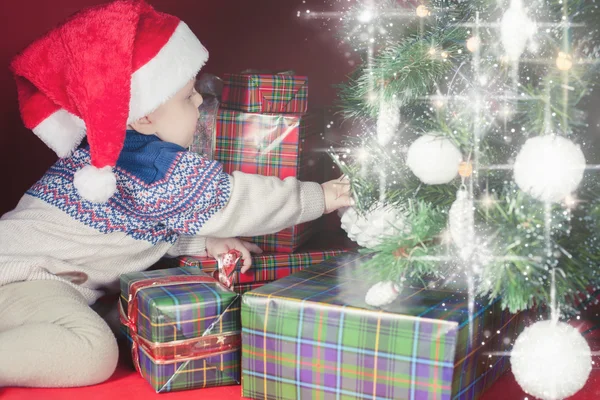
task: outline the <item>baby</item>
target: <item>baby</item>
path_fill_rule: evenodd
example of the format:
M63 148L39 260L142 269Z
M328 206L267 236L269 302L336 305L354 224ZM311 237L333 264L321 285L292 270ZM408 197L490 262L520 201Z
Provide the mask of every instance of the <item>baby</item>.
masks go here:
M61 157L22 198L15 209L0 218L0 386L60 387L90 385L104 381L112 375L118 359L117 341L107 324L91 307L102 295L118 293L119 275L146 269L162 257L186 254L215 256L233 247L243 252L245 271L251 264L250 252L261 250L234 237L270 234L352 204L347 182L333 181L323 184L240 173L226 174L219 163L187 151L194 133L202 98L194 89L194 80L209 54L185 23L172 16L158 12L143 1L122 0L81 11L24 50L12 63L18 90L21 113L24 123Z

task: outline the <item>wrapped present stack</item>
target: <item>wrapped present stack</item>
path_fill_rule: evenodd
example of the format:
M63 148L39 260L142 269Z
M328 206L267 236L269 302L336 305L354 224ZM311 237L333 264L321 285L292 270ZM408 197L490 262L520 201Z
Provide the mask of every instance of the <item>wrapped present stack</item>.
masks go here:
M240 171L282 178L293 177L306 181L323 182L325 154L316 150L320 145L325 123L325 112L308 112L308 79L304 76L297 76L290 73L272 74L246 73L240 74L224 74L221 92L201 106L201 114L195 141L190 149L221 162L226 172ZM318 229L318 222L314 221L285 229L277 233L247 239L255 243L266 252L292 253L305 244Z
M287 262L270 255L257 262L256 270L246 277L238 271L240 253L233 250L211 267L207 260L191 266L122 275L121 315L122 327L130 340L135 367L157 392L165 392L242 383L242 397L254 399L285 399L346 398L476 400L507 370L512 342L535 315L525 311L514 315L502 310L500 300L470 304L465 288L452 288L433 282L425 287L401 287L395 300L376 309L365 302L371 271L365 268L363 262L368 256L351 252L308 260L303 268L292 266L295 254L288 254ZM244 285L252 285L252 290L239 294ZM241 286L228 287L238 279ZM327 257L320 265L311 264ZM205 273L213 268L217 273ZM273 282L255 282L261 279Z
M467 294L462 289L402 287L391 303L375 308L366 304L366 295L370 288L369 271L363 266L364 256L354 252L355 246L342 231L316 230L314 224L305 224L268 236L247 238L267 251L253 257L253 267L243 275L240 271L239 253L222 255L215 259L191 255L179 257L175 268L123 275L122 279L121 318L123 329L129 338L135 367L157 392L162 392L241 383L243 397L258 399L370 398L397 399L475 400L509 367L508 357L494 355L510 351L511 342L525 325L527 313L512 315L500 309L500 301L470 305ZM227 173L236 170L285 178L291 176L304 180L320 181L324 175L322 154L313 151L320 141L318 133L325 126L324 115L306 114L306 78L287 75L238 74L225 76L221 103L216 97L205 102L201 114L197 139L192 149L222 162Z
M275 234L247 239L259 245L266 253L253 257L253 269L241 275L239 262L231 262L226 254L217 260L208 257L184 256L177 259L177 267L163 260L150 271L121 276L121 316L122 328L131 343L134 366L158 393L240 383L240 328L239 303L241 294L342 253L350 245L344 236L327 235L327 240L317 235L315 224L308 223L290 228ZM217 96L206 96L200 111L198 130L191 150L220 161L227 173L238 171L274 176L284 179L288 177L322 182L322 154L312 151L318 145L319 133L324 126L323 114L307 114L307 95L306 78L289 75L242 75L226 75L222 92L222 104Z
M319 233L316 223L307 223L270 235L248 238L264 250L262 254L253 256L252 267L247 273L241 274L240 254L234 257L229 253L214 258L191 255L178 257L174 262L163 259L147 272L130 274L121 276L121 325L130 342L135 367L157 392L164 392L240 383L240 295L341 254L355 247L344 234ZM206 96L206 90L200 90L206 99L201 107L197 133L190 150L220 161L226 172L240 171L284 178L295 177L300 180L322 182L324 153L313 151L318 147L325 124L325 112L307 113L307 78L287 74L265 75L259 74L228 74L223 81L204 80L202 84L215 96Z
M323 133L327 124L328 110L308 111L308 81L306 76L297 76L290 72L275 74L252 73L226 74L222 79L206 74L200 78L197 89L206 99L201 107L197 135L190 150L222 162L225 172L239 171L277 177L281 179L292 177L305 181L324 182L327 155L321 151ZM258 245L265 253L253 257L253 268L245 274L235 271L233 278L233 289L241 294L342 253L356 246L341 233L337 235L330 231L322 234L321 220L301 224L273 234L249 238L243 238ZM212 275L217 270L217 262L213 258L189 256L179 257L179 266L195 266Z

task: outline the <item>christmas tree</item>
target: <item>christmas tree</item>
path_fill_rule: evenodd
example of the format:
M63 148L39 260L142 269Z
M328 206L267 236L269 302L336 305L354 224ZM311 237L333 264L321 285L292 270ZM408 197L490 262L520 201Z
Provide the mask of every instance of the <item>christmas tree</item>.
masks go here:
M340 37L362 55L362 64L339 90L341 109L345 116L361 126L362 134L331 150L333 159L350 179L356 206L342 214L342 226L372 256L366 265L373 270L373 290L388 288L396 293L406 282L440 280L447 284L465 280L471 297L487 300L501 298L503 306L513 312L545 305L552 311L550 321L543 321L517 339L512 364L517 380L530 393L545 399L560 399L581 389L591 369L589 348L579 333L558 319L576 313L575 306L599 287L600 186L586 136L589 130L584 111L597 80L600 14L597 3L589 0L515 0L431 1L374 0L349 3L339 15L343 28ZM562 364L562 369L538 372L542 358L531 343L549 343L571 358L545 360L551 364ZM388 301L391 296L371 296L366 297L374 306L381 297Z

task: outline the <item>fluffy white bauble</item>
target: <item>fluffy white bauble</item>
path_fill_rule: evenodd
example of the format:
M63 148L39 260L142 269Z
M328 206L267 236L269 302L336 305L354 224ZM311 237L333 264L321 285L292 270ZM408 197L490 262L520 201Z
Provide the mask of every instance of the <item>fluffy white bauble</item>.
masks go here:
M584 338L574 327L562 322L540 321L526 328L517 339L511 353L511 364L513 373L518 383L525 392L544 400L559 400L573 395L583 387L587 380L592 367L592 363L590 347Z
M353 207L346 208L339 211L341 218L341 226L347 233L348 237L362 247L368 248L372 248L380 244L385 237L392 236L402 230L407 229L406 222L406 216L399 210L388 206L378 205L363 216Z
M427 134L422 136L412 143L408 150L407 159L406 164L416 176L423 182L430 185L447 183L453 180L457 176L460 162L462 161L462 155L457 147L448 139L443 137Z
M391 281L384 281L374 284L367 292L365 298L365 302L369 305L375 307L381 307L387 305L391 303L397 298L401 291L401 289L398 285Z
M517 156L514 165L514 174L515 180L520 189L542 201L557 202L562 200L568 195L576 190L582 179L586 165L585 158L580 147L564 137L552 135L545 135L528 139Z

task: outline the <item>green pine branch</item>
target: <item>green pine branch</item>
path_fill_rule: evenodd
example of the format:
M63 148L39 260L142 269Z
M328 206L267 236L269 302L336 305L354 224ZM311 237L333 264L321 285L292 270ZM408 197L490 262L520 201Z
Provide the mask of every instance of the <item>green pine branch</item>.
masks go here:
M466 50L465 42L474 30L461 24L474 21L477 13L482 20L498 21L508 4L499 4L494 0L477 0L458 3L448 0L435 0L428 3L433 15L423 20L415 19L382 43L369 66L365 61L339 89L339 104L344 116L365 125L365 135L345 140L343 152L333 150L330 155L350 181L357 208L364 216L383 199L387 204L403 210L407 216L408 231L398 229L392 237L383 238L377 247L361 250L372 256L365 266L373 270L373 280L424 281L431 277L460 281L476 261L481 268L478 275L478 294L485 298L501 297L503 306L513 312L551 302L550 271L555 270L556 298L563 313L572 312L575 300L590 287L599 287L600 238L600 180L588 172L577 193L578 205L571 211L561 204L551 206L552 232L547 240L545 206L516 187L511 170L478 170L477 182L474 186L477 251L470 260L462 260L456 247L447 237L448 212L461 182L458 177L446 185L425 185L405 166L407 146L424 133L445 136L460 149L465 159L473 160L476 148L478 165L511 164L527 137L552 132L575 139L587 128L582 110L598 77L598 64L594 61L600 53L599 12L595 4L584 0L550 0L530 4L539 8L534 17L546 21L561 21L564 11L574 26L568 29L566 39L563 27L544 31L537 53L527 55L552 61L535 65L523 63L519 71L520 84L516 86L511 77L512 65L499 59L502 49L496 28L481 28L480 35L483 44L479 68L486 72L486 85L475 81L472 53ZM379 145L373 131L380 105L386 102L398 103L402 122L395 138L385 146ZM567 46L575 64L568 72L559 71L554 62L557 54ZM432 104L431 95L450 95L442 104ZM479 95L487 99L477 114L473 105ZM494 99L494 93L513 94L514 98ZM502 106L510 111L502 121L497 110ZM473 141L476 128L480 135L477 144ZM385 177L385 186L380 186L382 173ZM584 30L576 24L585 24Z

